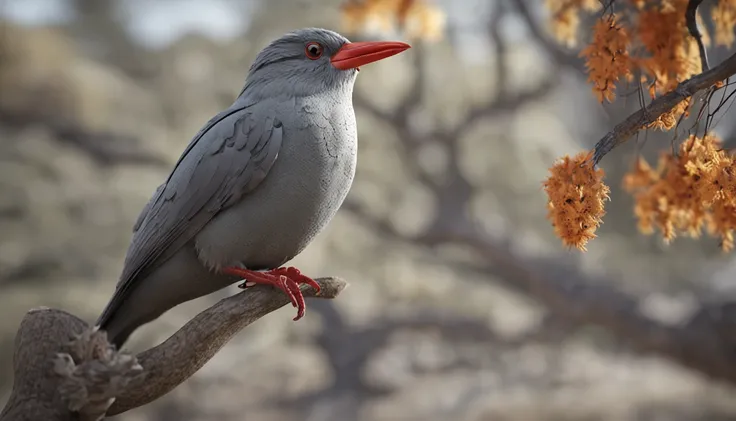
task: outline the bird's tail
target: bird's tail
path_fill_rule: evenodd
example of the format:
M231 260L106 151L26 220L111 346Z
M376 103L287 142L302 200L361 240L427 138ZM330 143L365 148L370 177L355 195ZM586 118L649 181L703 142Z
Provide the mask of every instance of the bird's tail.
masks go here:
M120 350L134 330L134 328L120 329L113 330L105 329L100 328L105 331L106 331L107 335L108 342L115 346L116 350Z
M132 332L132 329L123 329L119 324L121 323L115 323L115 312L119 306L114 296L107 304L103 311L98 318L96 325L99 329L106 332L108 341L112 344L119 350L125 342Z

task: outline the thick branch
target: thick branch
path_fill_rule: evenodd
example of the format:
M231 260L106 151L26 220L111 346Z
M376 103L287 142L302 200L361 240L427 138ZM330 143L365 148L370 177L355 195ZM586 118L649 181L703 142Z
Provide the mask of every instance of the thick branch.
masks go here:
M141 353L135 358L125 353L110 352L107 343L100 344L101 332L94 331L83 321L75 316L59 310L48 309L31 310L22 321L16 337L14 360L14 384L11 396L0 416L1 421L42 420L98 420L104 414L115 415L146 404L166 394L191 376L209 360L240 330L269 313L289 303L288 298L281 292L265 287L256 287L222 300L196 316L162 344ZM306 297L334 298L347 286L346 282L336 278L317 279L322 289L318 296L308 285L301 287ZM138 381L143 372L146 382ZM70 408L78 409L78 413L71 413Z
M651 123L670 110L682 101L703 90L710 88L716 83L736 74L736 53L715 67L679 84L674 90L654 100L646 107L639 110L632 114L595 144L594 161L596 165L608 153L617 146L624 143L645 126Z
M139 354L138 359L147 374L145 387L130 390L118 398L107 413L115 415L148 403L169 392L196 372L208 361L236 334L244 328L267 314L280 308L289 303L288 297L279 291L260 287L258 291L246 291L224 299L198 315L162 344ZM315 295L314 290L307 286L302 286L305 297L335 298L348 284L339 278L323 278L317 280L322 289L319 295Z

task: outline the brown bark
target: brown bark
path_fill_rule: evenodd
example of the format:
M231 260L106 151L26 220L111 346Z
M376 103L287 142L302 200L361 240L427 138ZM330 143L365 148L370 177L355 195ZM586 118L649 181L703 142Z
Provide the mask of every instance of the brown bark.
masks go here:
M624 143L647 125L653 122L663 114L671 110L682 101L698 93L714 86L717 82L725 80L736 73L736 53L713 68L681 83L672 91L655 99L647 106L635 112L616 126L595 145L594 160L596 164L609 152L619 145Z
M49 421L82 420L99 420L152 402L172 390L195 373L208 361L237 333L256 320L289 303L287 296L272 288L256 287L224 299L199 314L164 342L135 356L117 351L108 343L104 332L96 330L78 317L64 311L46 308L32 309L22 320L16 337L14 356L14 383L11 395L0 416L0 421L42 420ZM308 286L301 287L306 297L335 298L348 284L339 278L322 278L317 280L323 290L318 294Z

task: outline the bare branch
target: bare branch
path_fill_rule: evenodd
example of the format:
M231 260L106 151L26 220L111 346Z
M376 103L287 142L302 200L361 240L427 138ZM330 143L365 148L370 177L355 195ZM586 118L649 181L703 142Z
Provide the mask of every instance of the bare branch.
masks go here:
M374 118L386 124L394 125L396 124L400 124L397 114L383 111L359 92L355 91L353 101L355 107L362 109L370 114Z
M464 135L466 131L479 121L499 115L511 113L528 104L533 101L541 99L553 91L558 86L558 82L555 77L550 77L535 87L515 94L508 94L497 97L493 100L487 103L471 109L460 124L447 134L447 136L456 139Z
M364 96L355 91L353 102L355 106L363 109L380 121L398 130L399 146L399 151L402 155L404 163L423 185L432 190L437 190L437 184L427 172L422 169L415 157L417 150L426 139L417 135L410 127L409 120L411 113L417 109L422 103L426 80L425 54L423 46L419 42L412 53L413 57L414 79L408 93L403 98L394 112L389 113L381 110ZM435 134L431 134L426 138L431 138Z
M395 237L404 240L410 241L414 240L403 236L389 220L372 215L370 213L365 207L359 204L349 196L344 202L341 208L342 211L349 212L358 218L362 222L370 227L373 232L379 233L389 237Z
M388 112L380 109L359 92L354 93L354 105L358 108L366 111L379 121L392 127L397 131L399 142L399 152L405 165L423 185L438 194L451 193L446 186L442 186L420 166L415 158L417 150L428 138L443 141L443 146L450 157L450 162L452 166L458 151L458 139L462 137L481 120L512 112L531 102L542 98L554 90L558 85L558 78L553 76L542 82L537 86L528 90L516 93L507 92L507 75L502 56L498 56L497 75L497 83L501 88L501 93L492 100L470 109L459 123L448 129L439 129L421 137L410 127L409 118L411 112L421 107L426 80L426 69L423 58L424 52L420 48L414 54L413 64L415 77L409 92L402 100L394 112ZM497 31L498 21L504 13L502 8L498 7L489 26L489 35L495 39L497 53L502 53L506 48L504 41ZM450 181L457 189L452 195L468 190L462 188L466 181L460 177L454 177ZM454 175L459 175L460 171L454 171Z
M679 103L689 97L703 90L711 88L714 84L736 74L736 53L715 67L679 84L674 90L654 100L647 106L632 114L622 122L615 126L613 130L605 135L595 146L594 157L594 163L598 164L604 156L617 146L624 143L648 124L653 122L663 114L669 111Z
M7 110L0 110L0 121L7 126L18 128L36 124L44 126L61 142L67 143L85 153L97 163L101 165L132 164L142 165L163 166L168 165L166 160L142 148L139 141L135 137L109 132L92 132L76 123L57 116L50 116L43 114L32 114Z
M375 118L385 123L393 125L402 125L406 123L410 114L423 102L423 94L426 82L425 59L425 53L423 45L420 41L412 49L411 55L412 59L412 64L415 74L410 89L404 96L394 112L388 113L381 110L372 103L363 95L359 92L355 92L353 101L355 106L362 108L367 111Z
M703 39L698 27L697 20L697 9L702 2L702 0L689 0L686 10L686 24L689 32L695 39L698 45L701 64L701 71L705 71L709 70L709 67L707 53Z
M579 74L584 74L584 64L583 60L573 54L567 52L555 42L546 35L541 27L534 18L525 0L510 0L515 9L527 26L533 37L543 48L546 52L558 65L567 67L576 70Z
M496 56L495 79L495 84L498 88L499 92L498 97L503 99L507 95L508 82L509 78L508 71L505 60L505 56L508 50L508 46L501 33L502 25L502 20L506 13L503 1L498 1L493 12L492 17L489 21L487 30L489 37L493 42L494 55Z
M139 354L134 358L126 353L112 351L103 333L92 330L84 321L69 313L52 309L38 309L29 311L21 323L15 342L13 391L0 416L1 421L41 420L98 420L104 415L112 416L146 404L169 392L191 376L218 352L239 331L265 315L289 303L288 298L277 290L258 286L222 300L199 314L163 343ZM339 278L323 278L317 280L323 290L318 294L305 284L301 289L306 297L335 298L348 284ZM145 382L138 383L141 375L145 375Z
M140 165L165 166L169 163L163 158L141 149L136 138L113 133L91 133L83 129L68 127L56 127L55 130L59 140L69 143L88 155L99 164L104 165L135 164Z
M260 291L246 291L224 299L198 315L162 344L138 355L139 362L147 373L145 387L131 390L118 398L109 411L108 415L115 415L150 402L167 393L191 376L208 361L236 334L244 328L267 314L280 308L289 303L288 296L273 289L260 288ZM301 287L306 297L335 298L347 286L346 282L338 278L322 278L317 280L321 287L321 291L318 296L312 288L305 285Z
M413 82L409 91L400 104L398 108L397 113L403 121L407 120L411 112L413 111L423 103L423 95L425 87L427 83L427 77L425 69L425 50L424 46L421 42L416 44L412 55L413 59L413 66L416 72Z

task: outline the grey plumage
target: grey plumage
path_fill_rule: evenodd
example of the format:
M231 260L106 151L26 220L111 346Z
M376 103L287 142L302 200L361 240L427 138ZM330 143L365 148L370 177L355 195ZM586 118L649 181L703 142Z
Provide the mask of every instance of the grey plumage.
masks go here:
M224 267L239 266L254 270L275 269L299 254L333 217L348 193L355 173L357 146L357 132L351 96L357 69L340 70L331 65L330 57L349 41L337 33L322 29L308 28L291 33L273 42L260 53L251 67L243 89L233 104L210 120L190 142L165 182L156 191L136 222L122 273L113 296L99 318L98 325L108 332L108 339L119 347L136 328L151 321L178 304L210 293L238 281L237 277L220 273ZM305 44L316 41L325 48L321 59L305 59Z

